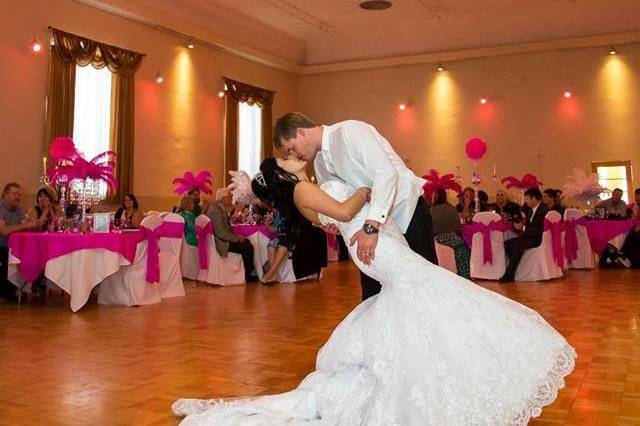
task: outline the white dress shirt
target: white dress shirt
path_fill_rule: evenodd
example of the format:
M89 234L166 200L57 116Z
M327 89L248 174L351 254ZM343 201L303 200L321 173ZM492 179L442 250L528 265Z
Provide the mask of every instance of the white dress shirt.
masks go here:
M314 167L319 183L338 178L356 188L368 187L372 190L368 219L385 223L390 216L405 234L410 223L418 201L423 192L422 187L426 181L416 176L406 166L387 140L372 126L364 122L355 120L348 120L329 126L323 126L322 139L322 150L315 156Z
M532 210L531 217L530 215L530 220L532 221L535 214L541 203L539 202ZM523 233L526 229L526 222L525 220L525 225L523 227Z

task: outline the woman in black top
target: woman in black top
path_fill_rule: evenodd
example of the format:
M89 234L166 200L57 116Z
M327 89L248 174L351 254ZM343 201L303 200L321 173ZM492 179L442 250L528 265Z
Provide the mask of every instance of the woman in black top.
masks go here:
M57 200L53 191L45 187L38 189L36 197L36 205L28 211L27 216L30 218L40 219L40 224L38 230L45 231L56 225L59 216L58 211Z
M130 193L124 195L122 207L117 210L114 220L116 226L127 228L138 228L143 218L143 214L139 210L139 205L135 195Z

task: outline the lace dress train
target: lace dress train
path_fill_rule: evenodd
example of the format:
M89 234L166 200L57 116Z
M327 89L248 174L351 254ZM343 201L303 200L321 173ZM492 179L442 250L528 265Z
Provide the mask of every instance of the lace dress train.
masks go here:
M382 283L382 292L359 305L338 326L318 354L315 371L308 375L296 389L283 394L227 401L183 399L173 404L175 415L184 416L183 425L364 425L526 425L529 419L539 415L542 408L556 399L558 390L564 386L564 377L574 369L576 354L574 349L535 311L434 265L410 250L401 233L392 222L382 226L376 251L376 260L369 266L363 264L352 254L359 268ZM322 216L323 223L336 223L344 236L350 237L363 223L367 211L363 211L349 223L339 223ZM345 199L352 191L340 182L327 182L322 188L339 201Z

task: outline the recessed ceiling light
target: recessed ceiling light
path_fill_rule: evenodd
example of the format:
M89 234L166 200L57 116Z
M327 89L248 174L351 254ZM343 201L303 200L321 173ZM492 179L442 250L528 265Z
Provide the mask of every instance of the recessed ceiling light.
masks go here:
M368 1L364 1L359 4L360 8L364 9L365 10L382 10L390 8L393 4L391 1L383 0L366 0Z

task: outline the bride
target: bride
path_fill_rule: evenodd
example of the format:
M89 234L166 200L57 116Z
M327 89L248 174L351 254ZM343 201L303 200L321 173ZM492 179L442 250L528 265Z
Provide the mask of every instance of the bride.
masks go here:
M390 221L381 227L375 260L366 265L358 260L354 247L350 247L353 260L362 271L382 283L382 292L360 304L337 327L317 356L316 371L309 374L296 389L282 394L224 401L184 399L176 401L172 407L175 415L184 416L183 425L380 425L526 425L530 418L538 416L542 408L556 399L558 390L564 386L564 377L574 369L576 352L537 312L430 263L411 250L396 225ZM301 179L306 163L292 158L270 158L261 163L261 174L251 184L257 197L273 202L285 215L287 230L295 239L296 229L305 220L338 227L344 238L350 238L362 225L367 216L368 188L354 189L339 181L330 181L319 187Z

